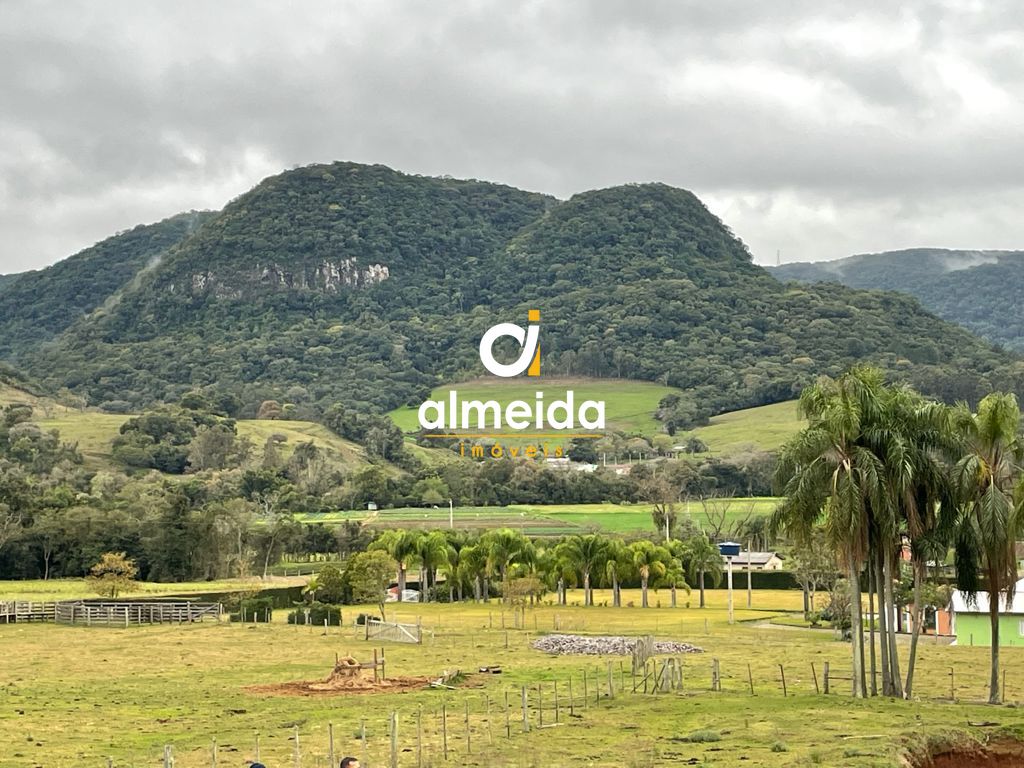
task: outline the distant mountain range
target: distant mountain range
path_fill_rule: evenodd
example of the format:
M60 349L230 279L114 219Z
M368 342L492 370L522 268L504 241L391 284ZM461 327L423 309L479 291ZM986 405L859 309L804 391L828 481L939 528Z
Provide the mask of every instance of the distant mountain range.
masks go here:
M967 332L928 313L912 297L834 285L785 286L753 263L745 246L690 192L660 184L637 184L581 193L566 201L497 184L407 175L382 166L337 163L299 168L267 179L216 214L192 213L122 233L45 270L18 276L0 287L0 353L50 389L67 387L105 409L122 411L178 398L188 390L228 391L242 398L248 416L266 399L278 399L313 417L335 402L378 413L423 399L436 384L481 374L477 351L480 335L497 321L525 322L528 308L541 309L543 372L654 381L686 391L680 402L665 405L671 419L683 425L703 415L786 400L819 374L837 374L858 361L870 361L940 397L973 399L995 387L1017 389L1019 363Z
M770 268L770 272L780 280L794 280L807 283L834 282L856 288L895 290L916 296L924 307L945 319L963 326L991 341L1018 351L1024 351L1024 251L977 251L934 249L914 249L873 254L863 254L828 262L792 263Z

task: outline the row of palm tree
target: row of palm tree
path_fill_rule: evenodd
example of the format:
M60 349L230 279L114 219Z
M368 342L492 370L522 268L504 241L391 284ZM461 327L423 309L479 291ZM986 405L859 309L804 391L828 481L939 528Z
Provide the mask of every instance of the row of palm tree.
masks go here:
M1013 394L993 393L981 400L975 413L964 404L949 406L929 401L904 385L887 385L881 371L861 366L836 379L823 378L802 393L798 408L810 424L781 450L775 481L785 498L771 520L772 531L783 530L807 547L816 527L821 526L845 574L850 596L854 696L877 694L876 672L881 671L882 695L911 696L922 608L921 585L930 562L941 562L954 550L958 584L973 600L980 591L988 591L992 632L990 701L999 701L999 597L1011 599L1017 578L1015 544L1022 517L1020 411ZM898 561L907 543L914 576L914 620L906 677L901 677L900 655L896 642L896 609L893 586L899 574ZM872 615L877 604L877 660L874 621L869 625L869 677L865 661L862 592L866 585Z
M554 541L533 540L513 529L498 529L477 536L451 531L420 531L405 529L384 532L370 547L388 552L398 565L398 598L405 592L410 568L418 568L422 599L428 602L437 586L439 573L444 574L449 600L465 600L470 594L477 601L489 598L491 582L496 581L506 600L512 593L512 581L531 578L537 586L531 593L532 599L547 591L556 591L560 604L565 602L567 585L582 587L585 607L594 605L594 587L611 588L613 606L622 606L621 588L632 583L640 587L642 607L649 607L649 589L665 587L671 589L671 605L676 606L678 589L690 592L688 578L699 583L700 607L704 607L706 582L717 584L722 576L722 559L716 545L701 533L685 541L675 540L660 545L645 538L628 543L617 537L598 534L571 535Z

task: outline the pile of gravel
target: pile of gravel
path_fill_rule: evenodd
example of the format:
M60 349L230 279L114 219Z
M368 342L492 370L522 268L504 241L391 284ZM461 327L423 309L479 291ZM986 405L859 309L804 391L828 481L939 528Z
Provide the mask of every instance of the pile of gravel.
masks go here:
M533 641L532 648L556 655L630 655L637 638L618 636L590 636L559 634L550 634ZM656 654L669 654L702 653L703 649L684 642L672 641L655 641L654 648Z

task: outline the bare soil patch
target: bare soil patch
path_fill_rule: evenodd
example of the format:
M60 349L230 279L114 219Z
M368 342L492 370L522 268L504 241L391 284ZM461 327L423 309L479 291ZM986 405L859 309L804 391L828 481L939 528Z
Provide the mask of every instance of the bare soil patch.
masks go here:
M246 686L245 691L259 695L312 696L351 695L381 693L395 693L424 688L431 682L429 677L389 677L385 679L374 679L373 672L361 668L359 662L349 656L340 659L328 677L321 681L300 681L272 684Z
M1024 765L1024 743L1010 739L998 739L983 745L967 745L954 747L934 754L917 763L917 768L1019 768Z

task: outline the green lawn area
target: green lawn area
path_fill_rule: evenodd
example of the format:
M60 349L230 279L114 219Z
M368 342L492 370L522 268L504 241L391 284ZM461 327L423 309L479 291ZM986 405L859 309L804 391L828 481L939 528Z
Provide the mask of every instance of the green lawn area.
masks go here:
M796 400L736 411L713 417L708 425L678 435L681 441L692 435L704 442L712 455L729 455L752 447L764 451L777 451L786 440L805 426L805 422L797 416Z
M497 378L479 379L442 386L432 391L430 399L445 400L452 389L458 390L460 400L496 400L503 406L513 400L534 401L536 391L544 391L546 404L562 397L567 389L573 389L577 405L584 400L604 400L606 404L606 430L651 436L660 431L661 424L654 417L659 401L665 396L678 390L648 382L616 379L564 378L544 376L533 383L519 379L506 380ZM402 407L391 412L392 419L404 432L415 432L418 428L417 407Z
M510 505L506 507L456 507L454 511L454 527L459 530L479 531L505 527L517 529L529 535L554 536L591 530L625 534L648 533L652 531L651 504L584 504L580 505ZM436 508L407 507L370 512L359 510L297 515L296 519L309 523L339 524L348 520L364 522L375 528L409 527L426 528L448 528L449 511L446 505ZM717 522L723 519L726 529L743 519L770 515L780 501L772 496L684 502L677 505L677 514L681 520L688 517L702 527L707 527L712 517Z
M828 660L835 675L849 670L849 647L828 633L775 628L762 623L799 605L799 592L754 591L754 610L737 609L738 625L727 625L724 590L708 591L709 608L668 607L668 592L652 594L652 609L543 605L526 611L522 628L513 630L512 614L496 601L486 604L389 606L389 618L421 623L428 632L423 646L365 641L357 628L297 628L286 625L281 611L271 625L214 624L121 628L0 625L4 685L0 691L0 740L5 768L92 765L159 765L164 745L172 745L177 768L210 767L215 749L218 766L245 765L257 755L269 766L295 766L297 731L302 767L326 766L329 724L333 724L336 758L353 753L375 767L389 764L391 712L397 719L398 766L413 768L421 749L424 765L495 766L628 766L697 765L717 768L829 766L872 768L903 765L908 748L985 736L1001 729L1023 730L1019 708L980 705L987 677L988 649L921 644L915 701L849 699L845 683L835 682L831 695L815 694L814 677ZM695 643L706 652L683 656L683 690L658 694L633 693L628 657L549 656L531 648L532 640L558 626L562 631L655 636ZM366 661L384 644L388 675L433 678L457 668L470 676L454 689L356 695L277 695L250 687L326 678L338 653ZM1010 702L1024 701L1024 648L1003 651ZM711 660L721 663L722 692L710 691ZM521 701L526 688L530 732L523 733ZM501 664L502 675L479 675L480 666ZM959 704L948 703L951 668ZM442 717L447 727L449 760L444 759ZM785 669L788 696L783 696L779 665ZM557 683L559 703L557 726L554 700ZM690 740L698 732L710 733L705 740ZM358 735L365 726L366 753ZM624 599L637 604L634 589ZM346 608L348 617L365 608Z
M305 583L305 579L292 577L272 577L265 581L258 578L244 579L232 579L198 582L168 583L138 582L134 588L125 593L122 597L135 597L203 593L218 593L300 585ZM85 598L95 598L96 594L85 579L25 580L14 580L0 581L0 600L20 600L44 602Z

